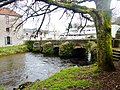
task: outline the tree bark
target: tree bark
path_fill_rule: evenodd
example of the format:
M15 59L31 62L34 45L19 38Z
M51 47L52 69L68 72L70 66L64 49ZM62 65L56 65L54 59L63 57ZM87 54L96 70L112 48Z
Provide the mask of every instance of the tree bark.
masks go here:
M116 69L115 68L113 62L112 46L112 42L111 29L111 19L112 15L111 17L112 14L110 8L110 0L98 0L98 2L96 2L96 6L98 7L96 7L98 11L95 12L95 17L94 17L96 29L97 35L97 55L98 67L102 70L108 71L112 71Z

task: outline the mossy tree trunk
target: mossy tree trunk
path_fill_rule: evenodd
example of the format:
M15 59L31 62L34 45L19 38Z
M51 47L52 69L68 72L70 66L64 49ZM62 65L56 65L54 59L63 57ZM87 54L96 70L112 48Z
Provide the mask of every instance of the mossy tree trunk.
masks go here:
M96 2L96 7L98 11L95 12L95 18L94 16L95 23L97 34L97 59L99 68L106 71L111 71L115 70L115 68L113 62L112 46L112 42L111 29L111 20L112 14L110 8L110 0L96 0L99 2Z

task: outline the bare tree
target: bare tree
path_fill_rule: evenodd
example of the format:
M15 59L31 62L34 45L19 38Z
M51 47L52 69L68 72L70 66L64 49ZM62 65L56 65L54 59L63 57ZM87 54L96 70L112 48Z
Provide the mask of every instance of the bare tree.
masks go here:
M37 31L37 33L39 32L44 22L47 15L60 8L64 10L63 14L62 16L68 12L69 10L71 13L72 17L70 21L70 25L71 23L75 13L77 13L81 15L82 17L86 19L86 21L87 23L87 20L92 21L94 21L97 33L97 57L98 67L103 70L110 71L116 70L115 69L113 62L112 45L111 28L111 24L112 10L110 8L111 0L33 0L31 4L27 4L24 6L28 8L25 10L20 7L19 8L24 11L23 16L26 16L22 23L21 22L18 26L25 22L28 19L32 17L35 17L42 16L41 23ZM0 0L0 7L7 5L11 3L14 5L19 5L20 4L16 2L21 2L17 0ZM96 6L96 8L89 8L80 4L84 3L86 2L94 2ZM21 0L22 3L25 0ZM83 28L86 26L86 22L85 24ZM17 7L19 6L15 6ZM37 6L39 7L36 7Z

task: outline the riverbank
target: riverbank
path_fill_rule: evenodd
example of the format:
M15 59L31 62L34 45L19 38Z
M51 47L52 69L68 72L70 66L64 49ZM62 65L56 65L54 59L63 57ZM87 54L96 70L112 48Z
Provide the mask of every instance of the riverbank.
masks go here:
M116 69L116 71L112 72L103 72L102 70L102 72L98 70L96 64L87 66L79 67L76 66L64 69L50 77L50 78L43 80L45 81L40 81L38 80L32 83L24 83L23 86L21 84L20 88L24 88L24 90L120 90L120 61L114 62Z
M12 46L0 47L0 57L8 55L10 55L18 53L22 53L28 51L27 46L25 45L18 45L16 46Z

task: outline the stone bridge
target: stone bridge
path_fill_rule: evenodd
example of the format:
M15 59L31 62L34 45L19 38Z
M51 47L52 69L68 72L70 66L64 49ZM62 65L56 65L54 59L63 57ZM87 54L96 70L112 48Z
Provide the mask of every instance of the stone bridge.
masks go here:
M67 41L70 42L72 42L73 43L75 47L81 48L85 48L88 42L91 41L97 43L96 39L77 39L73 40L43 40L39 41L41 40L37 41L32 41L35 42L40 42L41 45L47 42L52 42L55 48L56 47L57 47L61 44ZM112 42L113 46L114 47L120 47L120 39L114 39L112 40L113 44Z
M39 42L42 44L43 44L47 42L52 42L55 48L56 47L57 47L61 44L67 41L70 42L72 42L73 43L75 47L84 48L85 48L88 42L91 41L95 42L96 44L96 39L82 39L84 40L80 39L78 40L76 39L74 40L43 40Z

